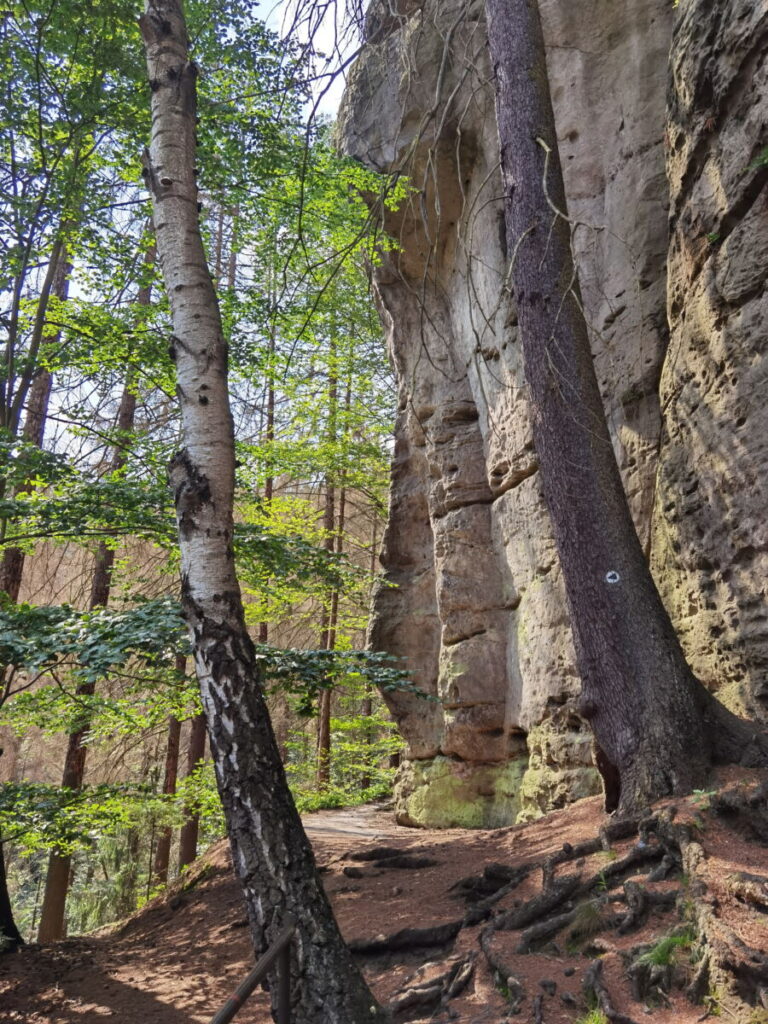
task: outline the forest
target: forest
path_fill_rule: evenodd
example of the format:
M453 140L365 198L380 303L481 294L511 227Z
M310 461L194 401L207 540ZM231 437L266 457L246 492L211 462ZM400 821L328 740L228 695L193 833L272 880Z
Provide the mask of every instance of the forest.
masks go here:
M169 1024L232 1020L246 997L230 994L261 956L269 979L237 1019L322 1024L525 1019L537 1024L635 1024L639 1013L682 1024L724 1014L743 1024L768 1022L768 731L764 384L768 168L767 11L748 0L633 0L622 9L577 10L565 0L297 0L261 5L249 0L25 1L0 12L2 348L0 375L0 1021L93 1024L104 1015Z

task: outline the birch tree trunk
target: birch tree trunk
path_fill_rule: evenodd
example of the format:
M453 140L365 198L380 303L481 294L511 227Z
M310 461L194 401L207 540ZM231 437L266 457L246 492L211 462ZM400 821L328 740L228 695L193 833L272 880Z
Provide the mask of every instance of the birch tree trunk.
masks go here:
M631 518L606 423L578 290L537 0L486 0L490 52L495 73L497 116L501 148L507 237L540 473L565 581L582 687L581 713L592 723L608 809L635 810L664 795L688 792L703 783L714 759L765 761L765 741L717 702L693 676L651 576Z
M256 953L262 952L284 924L285 914L291 912L300 924L292 946L292 1019L299 1024L359 1024L385 1021L343 941L318 877L311 849L289 791L268 714L250 637L247 631L233 557L234 436L227 387L227 352L218 305L200 236L195 166L196 68L191 59L181 0L148 0L140 23L147 54L152 110L152 140L145 158L145 176L152 193L159 260L170 303L184 446L171 463L170 476L175 498L181 551L182 601L192 640L194 656L236 871L242 884Z

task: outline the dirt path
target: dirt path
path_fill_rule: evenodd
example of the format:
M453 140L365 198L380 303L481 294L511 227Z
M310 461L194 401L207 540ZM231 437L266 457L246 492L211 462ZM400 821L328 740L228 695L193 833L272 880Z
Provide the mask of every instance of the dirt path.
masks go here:
M201 860L185 886L154 902L113 933L75 939L44 949L31 948L0 960L0 1023L6 1024L99 1024L109 1019L134 1024L206 1024L253 963L242 899L232 876L226 844L220 844ZM305 823L344 936L352 942L389 936L403 928L435 928L460 921L474 904L462 896L460 880L527 865L532 869L492 912L511 913L541 892L541 865L547 856L595 837L604 819L598 799L590 799L529 825L489 832L417 831L396 826L390 815L374 807L309 815ZM638 1021L647 1019L644 1006L633 1001L624 973L626 951L680 926L677 911L654 914L642 928L622 937L609 929L589 941L570 939L565 931L527 955L517 952L521 931L495 931L486 945L524 992L516 1019L547 1024L571 1024L586 1012L581 984L594 957L601 953L606 981L617 1009ZM481 948L482 921L439 945L363 955L360 961L378 998L386 1003L463 964L468 978L465 989L433 1016L434 1007L405 1006L397 1021L501 1022L509 1018L512 983L492 971ZM719 877L737 870L768 871L766 846L735 841L713 825L707 839ZM585 879L605 870L631 850L636 837L559 867L558 875L576 872ZM677 988L651 1008L655 1024L691 1024L702 1017L703 1007L691 1005ZM768 947L767 917L744 906L739 926L753 945ZM384 845L414 858L424 867L395 867L396 860L364 861L358 855ZM245 1024L269 1024L263 993L237 1019ZM614 901L607 883L600 914L626 913L626 905ZM649 865L640 864L636 878L643 882ZM689 963L679 965L684 973L693 969ZM681 883L661 882L659 889Z

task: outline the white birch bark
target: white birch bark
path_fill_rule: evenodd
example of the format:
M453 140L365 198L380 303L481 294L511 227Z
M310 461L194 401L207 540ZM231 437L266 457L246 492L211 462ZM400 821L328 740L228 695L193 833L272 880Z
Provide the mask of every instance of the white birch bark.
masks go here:
M148 0L140 23L146 49L152 100L152 133L144 173L153 198L158 257L170 303L173 327L172 350L177 365L183 446L169 468L176 504L181 553L182 595L235 864L244 891L256 953L261 952L282 926L285 914L291 912L300 924L293 948L292 1020L300 1024L360 1024L384 1020L341 938L317 874L312 852L290 795L264 701L250 639L245 626L233 555L234 436L227 389L227 350L215 291L201 241L195 168L196 68L190 58L181 0Z

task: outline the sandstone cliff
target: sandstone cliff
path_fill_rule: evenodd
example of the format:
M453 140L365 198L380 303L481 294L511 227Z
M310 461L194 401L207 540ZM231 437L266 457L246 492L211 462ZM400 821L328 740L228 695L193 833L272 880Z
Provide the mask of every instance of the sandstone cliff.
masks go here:
M371 643L405 657L418 683L440 701L394 698L392 708L410 747L398 789L400 819L425 824L504 824L597 790L588 730L573 709L578 688L561 577L538 481L510 286L500 203L499 155L483 11L478 0L377 0L368 13L366 50L353 69L340 119L340 137L347 153L379 171L407 175L414 189L409 200L385 225L401 245L375 272L375 288L400 386L390 519L381 555L387 583L377 594ZM704 681L757 714L768 699L764 668L768 645L765 599L766 535L763 477L768 457L760 383L766 378L763 312L768 243L764 167L752 165L766 143L765 49L768 42L768 8L741 0L685 0L676 12L667 0L575 4L570 0L542 0L551 84L585 310L612 434L635 521L692 663Z

